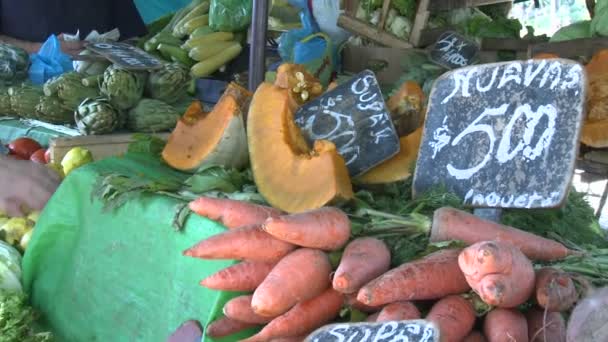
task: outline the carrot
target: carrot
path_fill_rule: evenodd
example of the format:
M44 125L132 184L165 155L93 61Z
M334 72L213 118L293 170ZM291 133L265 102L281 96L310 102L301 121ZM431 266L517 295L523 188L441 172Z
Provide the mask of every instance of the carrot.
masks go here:
M210 289L225 291L254 291L262 282L274 266L276 263L270 262L244 261L237 264L230 266L219 271L202 280L199 284Z
M256 324L247 323L234 320L226 317L223 317L216 320L208 325L206 331L206 335L210 337L222 337L234 334L246 329L248 329L256 326Z
M378 316L375 322L393 321L412 320L421 318L420 312L416 306L412 303L407 301L401 301L399 302L392 303L386 306L380 311Z
M299 302L311 299L322 293L329 285L330 281L331 265L326 254L319 250L305 248L301 248L284 257L271 271L254 293L251 304L254 312L260 316L271 317L276 317L286 312Z
M528 257L533 260L548 261L562 259L567 256L576 253L557 242L511 227L480 218L469 213L449 207L443 207L435 211L434 214L430 238L431 242L455 240L459 240L469 244L485 241L505 241L510 242L516 246Z
M241 342L257 342L268 341L274 338L283 337L297 336L310 333L316 329L326 324L336 317L339 313L343 303L343 295L329 287L328 289L318 296L309 300L301 302L284 314L274 319L268 324L257 334Z
M432 322L437 325L440 333L440 342L459 342L471 332L476 319L474 309L472 305L469 301L458 295L450 295L435 303L425 319Z
M357 293L353 293L351 294L346 294L345 297L346 305L347 305L352 308L360 311L366 313L374 313L378 312L382 309L383 305L377 306L369 306L364 304L357 300Z
M266 233L257 225L229 230L201 241L197 244L184 252L183 255L205 259L243 259L266 262L274 262L280 259L296 248L296 246L277 239Z
M534 289L535 276L532 263L518 248L507 242L487 241L474 244L464 249L459 257L458 263L468 283L484 302L490 305L505 308L513 308L527 301Z
M282 212L273 208L237 200L213 198L209 197L201 197L189 203L189 208L197 214L202 216L219 222L230 229L251 225L262 224L268 217L279 216Z
M368 316L365 321L368 322L376 322L378 317L380 314L380 312L376 312Z
M458 259L459 249L448 249L435 252L420 259L406 263L389 271L365 285L358 291L357 300L365 305L377 306L403 300L418 300L437 299L452 294L460 294L470 289L458 265Z
M487 342L486 338L480 332L476 331L473 331L463 339L462 342Z
M528 342L528 329L526 319L522 313L514 309L505 309L497 308L488 313L485 318L483 326L484 334L488 341L489 342Z
M536 300L539 306L549 311L555 311L562 312L570 309L578 299L578 294L573 281L571 277L563 271L549 267L544 267L536 272L536 281L535 286L536 296Z
M526 314L529 342L566 342L566 327L565 320L559 312L547 312L545 317L545 311L538 308L531 308Z
M242 295L234 298L230 300L224 305L223 312L226 317L243 322L249 323L260 324L264 324L270 322L273 318L258 316L253 310L251 306L252 295Z
M263 228L266 232L279 239L299 246L331 251L340 249L346 244L350 236L350 222L346 214L339 209L332 207L323 207L323 208L312 210L306 212L276 217L271 217L264 222Z
M390 251L383 241L374 238L367 237L356 239L350 242L345 249L333 279L333 288L338 291L344 293L352 293L357 291L366 283L381 275L389 269L390 265Z

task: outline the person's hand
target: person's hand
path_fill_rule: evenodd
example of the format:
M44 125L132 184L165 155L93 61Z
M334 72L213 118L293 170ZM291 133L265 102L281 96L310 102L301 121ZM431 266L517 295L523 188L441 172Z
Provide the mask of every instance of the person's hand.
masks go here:
M73 56L77 55L82 51L84 50L84 46L85 42L83 41L68 41L64 40L63 35L59 35L58 37L61 45L61 50L66 54Z
M41 210L55 191L60 182L60 178L54 171L42 164L38 164L30 161L18 160L3 156L0 156L0 210L4 211L10 216L22 216L24 207L30 210Z

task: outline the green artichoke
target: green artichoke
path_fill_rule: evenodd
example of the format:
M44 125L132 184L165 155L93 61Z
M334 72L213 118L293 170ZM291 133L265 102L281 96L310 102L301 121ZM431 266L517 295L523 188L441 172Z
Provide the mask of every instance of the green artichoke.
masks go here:
M131 131L138 132L150 133L166 131L173 129L181 115L179 113L175 108L168 104L159 100L144 98L133 108L128 112L127 121L127 126Z
M74 111L84 99L98 97L100 92L95 88L87 87L82 84L83 75L75 72L68 72L53 78L45 83L43 88L46 96L52 96L56 95L62 102L65 109L72 111Z
M5 115L9 115L13 114L10 103L10 97L8 93L8 88L1 87L0 90L0 116Z
M146 73L121 69L112 64L104 73L103 81L101 87L101 93L106 96L114 107L119 110L127 110L135 106L141 98L144 90Z
M89 135L97 135L110 133L120 127L120 119L119 112L112 106L107 98L99 97L97 98L87 98L80 104L74 114L74 118L78 129L82 134Z
M46 122L56 124L74 124L74 113L72 110L66 109L62 101L58 97L52 96L41 96L40 101L36 107L36 111L35 115L37 119Z
M28 53L25 50L13 45L5 43L0 43L0 79L1 81L10 83L23 80L27 77L30 62Z
M21 117L28 118L36 118L36 107L39 103L40 99L44 95L41 87L23 84L20 86L14 86L9 88L8 91L10 99L10 103L13 113Z
M161 69L152 71L149 76L146 85L146 94L151 98L160 100L170 104L175 102L186 94L190 77L189 70L180 63L168 63Z

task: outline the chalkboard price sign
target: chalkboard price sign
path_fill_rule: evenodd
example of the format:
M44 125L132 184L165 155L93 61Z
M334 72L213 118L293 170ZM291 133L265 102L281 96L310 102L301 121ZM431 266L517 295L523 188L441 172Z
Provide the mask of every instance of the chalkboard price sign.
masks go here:
M572 177L582 122L586 88L585 74L581 65L573 61L558 59L519 61L481 65L459 69L445 74L436 80L430 95L425 126L414 178L414 195L419 194L440 183L461 197L467 206L494 208L538 208L559 206L565 198Z
M479 50L477 43L455 32L449 31L442 34L432 48L430 52L430 59L435 63L449 69L454 69L464 67L471 65Z
M439 333L437 328L430 322L423 320L411 320L409 321L396 321L376 323L348 323L328 325L321 328L314 332L306 338L305 342L339 342L343 341L356 342L373 342L377 341L388 342L400 342L404 341L415 342L439 342Z
M109 43L99 43L87 44L86 48L98 54L103 56L118 66L125 69L145 70L148 69L157 69L162 67L162 63L157 58L134 46L124 43L115 42Z
M399 152L400 146L398 137L373 71L366 70L356 75L348 81L319 97L303 105L295 114L295 121L302 130L310 144L315 140L325 139L333 142L344 159L348 168L351 177L356 177Z

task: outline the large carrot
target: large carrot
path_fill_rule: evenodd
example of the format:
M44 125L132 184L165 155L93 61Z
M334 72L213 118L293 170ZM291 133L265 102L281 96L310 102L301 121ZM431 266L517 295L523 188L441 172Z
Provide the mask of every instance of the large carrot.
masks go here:
M480 332L476 331L473 331L463 339L462 342L487 342L486 338Z
M201 285L211 289L225 291L254 291L262 282L274 266L277 263L271 262L244 261L223 269L211 275L200 282Z
M401 301L386 305L379 313L379 314L375 322L393 321L412 320L421 318L421 314L417 307L412 303L408 301Z
M247 323L234 320L226 317L223 317L216 320L208 325L205 332L207 336L216 338L217 337L222 337L234 334L239 332L256 326L256 324Z
M526 314L529 342L566 342L566 324L564 319L559 312L546 312L537 308L531 308Z
M571 277L563 271L549 267L540 268L536 273L536 281L535 285L536 299L539 306L549 311L556 311L561 312L570 309L578 299L578 294L573 281Z
M485 337L487 338L488 342L528 342L528 329L526 319L522 313L514 309L505 309L497 308L488 313L485 318L483 328Z
M475 312L471 303L462 297L457 295L450 295L440 300L433 305L425 320L433 322L438 326L440 333L440 342L459 342L470 333L475 322Z
M359 291L357 297L358 301L367 305L376 306L403 300L417 300L438 299L451 294L460 294L470 289L458 265L459 249L448 249L438 251L422 258L402 265L389 271L362 287Z
M262 224L268 217L279 216L282 211L269 207L255 204L243 201L205 197L201 197L190 202L188 207L195 213L202 216L219 222L230 229L251 225Z
M464 274L467 282L486 304L503 308L513 308L527 301L530 297L534 289L535 276L532 264L518 248L507 242L487 241L474 244L464 249L460 255L458 261L460 268Z
M251 304L254 312L264 317L276 317L286 312L299 302L308 300L321 294L329 285L330 281L331 265L328 257L324 252L315 249L301 248L291 253L278 262L258 288L254 292Z
M277 239L265 232L258 226L250 226L248 227L238 228L226 231L217 235L212 236L200 242L184 252L184 255L204 259L242 259L267 262L274 262L280 259L296 248L296 246Z
M526 256L533 260L548 261L561 259L575 252L567 248L558 242L535 235L515 228L489 221L463 211L448 207L435 210L430 237L431 242L455 240L459 240L469 244L485 241L506 241L511 243L518 247Z
M380 311L382 309L383 305L376 306L372 306L366 305L357 300L357 293L353 293L351 294L345 294L345 299L346 305L347 305L352 308L360 311L366 313L376 313Z
M316 329L326 324L336 317L339 313L343 303L343 295L329 287L325 292L314 298L299 303L286 313L274 319L268 324L257 334L241 342L260 342L272 340L273 338L284 337L297 336L310 333Z
M346 244L350 236L350 222L346 214L337 208L331 207L323 207L323 208L312 210L306 212L276 217L271 217L264 222L263 226L264 230L275 237L282 240L299 246L331 251L340 249Z
M264 324L269 322L274 318L268 317L263 317L256 314L253 310L251 305L252 295L242 295L234 298L230 300L224 305L223 312L225 316L235 320L248 323L260 324Z
M352 240L346 247L333 278L333 288L340 292L348 294L358 291L363 285L384 273L390 268L390 251L384 242L375 238L367 237Z

